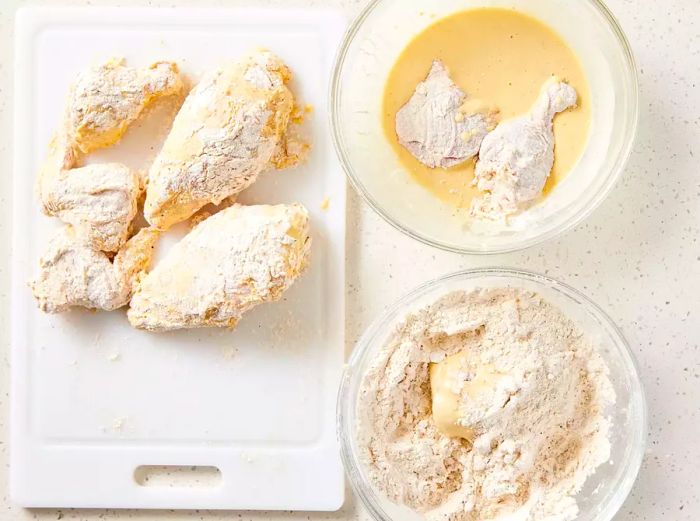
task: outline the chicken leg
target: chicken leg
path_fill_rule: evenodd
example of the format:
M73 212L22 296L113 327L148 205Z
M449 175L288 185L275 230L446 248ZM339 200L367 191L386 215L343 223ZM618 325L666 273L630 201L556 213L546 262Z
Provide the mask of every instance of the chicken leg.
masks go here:
M472 216L497 220L502 219L523 209L536 200L541 194L554 162L554 145L553 120L556 114L576 105L577 97L575 88L553 77L543 87L538 99L529 113L500 123L496 129L485 137L482 143L475 169L475 186L484 194L472 202L471 212Z
M157 62L146 68L136 68L125 66L123 59L112 59L90 68L80 73L70 92L65 117L65 130L70 141L77 151L86 154L96 149L111 146L120 139L130 124L138 118L146 107L156 100L165 96L180 95L184 90L184 84L175 64L170 62Z

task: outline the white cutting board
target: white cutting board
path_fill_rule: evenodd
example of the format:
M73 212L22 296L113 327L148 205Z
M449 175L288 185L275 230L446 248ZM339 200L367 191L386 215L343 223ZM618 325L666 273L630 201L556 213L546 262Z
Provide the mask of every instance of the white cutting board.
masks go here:
M186 9L21 9L16 19L16 124L13 228L11 494L15 502L30 507L193 508L240 509L335 510L344 502L344 482L334 428L336 390L344 360L344 291L345 181L331 148L326 109L329 77L336 48L344 28L343 19L331 11ZM146 65L158 59L174 59L190 77L261 45L279 54L295 73L293 89L302 102L313 104L307 131L312 134L313 150L309 163L296 170L266 173L243 197L244 202L303 202L311 212L313 244L311 268L278 303L261 306L245 316L236 330L203 330L157 335L131 329L123 311L108 313L73 312L52 316L39 312L26 284L57 221L41 215L33 194L34 178L52 131L60 119L68 86L81 68L105 57L122 54L131 65ZM166 486L137 484L134 470L143 465L212 466L220 470L220 481L213 487L201 482ZM147 121L128 133L123 144L99 157L137 165L157 150L149 135L163 135L163 128ZM325 212L320 206L327 196L330 204Z

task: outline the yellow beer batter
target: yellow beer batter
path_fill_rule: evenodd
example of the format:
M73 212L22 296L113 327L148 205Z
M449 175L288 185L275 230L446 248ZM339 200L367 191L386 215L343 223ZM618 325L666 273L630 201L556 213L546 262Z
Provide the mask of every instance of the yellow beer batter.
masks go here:
M474 175L474 159L450 169L430 168L421 163L399 144L395 128L396 113L412 96L417 85L425 79L433 61L439 59L447 66L451 78L467 94L468 98L500 109L500 121L528 112L546 81L554 75L568 82L578 93L577 106L560 114L554 119L555 151L554 167L544 190L545 196L570 171L582 154L588 138L591 114L589 86L577 57L560 36L542 22L514 10L495 8L479 8L457 13L436 22L414 38L403 51L390 72L385 88L383 104L383 125L387 137L403 165L416 181L444 202L460 208L468 208L477 192L471 185Z

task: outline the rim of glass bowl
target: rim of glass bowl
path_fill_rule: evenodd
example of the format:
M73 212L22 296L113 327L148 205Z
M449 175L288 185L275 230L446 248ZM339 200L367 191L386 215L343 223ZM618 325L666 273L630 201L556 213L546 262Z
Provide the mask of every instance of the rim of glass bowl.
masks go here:
M370 193L356 175L350 159L347 153L340 121L340 84L347 55L356 35L366 20L378 5L387 0L371 0L351 24L346 32L336 55L329 90L329 110L333 144L342 167L352 186L375 212L396 229L418 241L443 250L464 254L486 255L508 253L523 250L561 236L589 217L609 194L623 172L631 154L636 139L639 117L639 82L636 62L628 40L616 18L602 0L577 0L587 3L601 14L616 37L626 59L626 71L631 81L630 100L631 109L627 116L631 131L626 137L608 176L597 192L592 195L587 204L572 214L557 227L518 243L484 249L465 247L430 238L403 225L388 214Z
M353 489L376 521L395 521L381 508L379 496L372 488L359 460L354 434L355 403L351 403L349 392L352 377L357 371L377 337L396 316L402 310L438 286L454 280L466 280L484 277L499 277L523 280L554 289L586 308L600 324L618 348L633 383L629 407L638 411L633 439L628 440L626 456L621 460L624 470L608 495L602 497L596 521L611 521L628 496L637 478L644 456L647 440L648 414L645 393L641 382L638 363L623 333L603 309L581 292L569 285L547 276L523 270L496 267L463 270L431 280L415 288L392 305L373 321L357 342L345 367L337 396L336 425L342 462ZM353 418L352 424L347 423Z

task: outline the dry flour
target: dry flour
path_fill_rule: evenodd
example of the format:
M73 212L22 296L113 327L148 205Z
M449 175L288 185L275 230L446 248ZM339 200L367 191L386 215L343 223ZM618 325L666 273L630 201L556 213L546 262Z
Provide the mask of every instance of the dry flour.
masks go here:
M594 346L565 315L534 292L501 288L451 293L430 306L408 316L377 355L362 382L358 404L358 435L368 473L374 485L393 502L403 504L421 513L429 520L471 521L496 520L541 521L569 521L576 517L578 510L574 497L590 474L609 458L608 423L602 410L615 399L607 371ZM468 438L448 437L434 419L431 384L451 389L459 403L454 426ZM449 362L450 381L431 382L431 362L434 370Z

